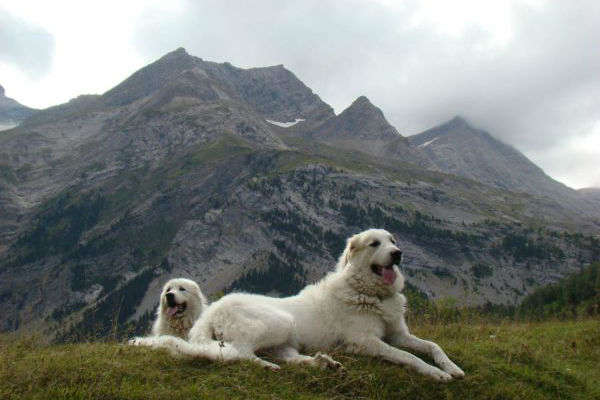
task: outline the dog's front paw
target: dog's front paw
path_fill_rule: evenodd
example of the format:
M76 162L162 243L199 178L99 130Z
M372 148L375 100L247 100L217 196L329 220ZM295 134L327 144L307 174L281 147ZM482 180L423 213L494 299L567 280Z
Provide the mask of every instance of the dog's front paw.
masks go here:
M455 364L454 367L451 371L446 371L454 378L460 379L464 378L465 374L463 370L457 366Z
M452 380L452 376L446 372L443 371L437 368L433 368L426 374L435 380L441 382L447 382Z
M342 364L341 363L334 360L328 355L320 352L317 352L313 358L317 365L324 369L328 368L336 370L344 370L344 368Z
M464 378L465 374L464 371L455 364L453 362L449 361L450 362L446 363L442 366L444 371L449 374L454 378L458 378L459 379Z

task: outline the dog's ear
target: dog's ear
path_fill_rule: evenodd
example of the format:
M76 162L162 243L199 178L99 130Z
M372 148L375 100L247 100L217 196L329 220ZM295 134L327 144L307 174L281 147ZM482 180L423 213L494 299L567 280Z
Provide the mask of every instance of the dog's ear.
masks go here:
M194 285L191 285L191 289L194 295L195 295L200 298L201 298L202 294L200 287L194 282Z
M352 257L358 249L362 248L362 241L360 235L356 234L347 240L346 246L343 252L338 261L336 268L337 271L343 270L349 262Z

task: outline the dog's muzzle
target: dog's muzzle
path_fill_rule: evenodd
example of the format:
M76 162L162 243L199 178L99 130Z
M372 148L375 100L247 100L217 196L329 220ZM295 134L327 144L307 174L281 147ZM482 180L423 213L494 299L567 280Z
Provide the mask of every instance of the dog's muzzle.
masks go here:
M183 313L186 309L187 307L187 303L183 302L184 303L178 303L175 299L175 295L172 293L167 293L165 296L167 304L166 312L168 316L176 316Z
M394 284L397 278L397 274L393 267L395 265L400 266L402 256L402 252L399 250L395 250L390 253L391 264L383 266L382 265L372 264L371 267L372 272L377 275L382 279L385 284L390 285Z
M175 299L175 295L172 293L167 293L165 297L166 297L167 305L170 307L176 307L177 305L177 303Z

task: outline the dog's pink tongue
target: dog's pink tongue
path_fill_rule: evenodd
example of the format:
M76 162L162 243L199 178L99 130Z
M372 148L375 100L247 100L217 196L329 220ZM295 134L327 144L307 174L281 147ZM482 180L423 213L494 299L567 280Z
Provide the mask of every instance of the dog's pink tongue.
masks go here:
M394 283L397 277L395 270L392 268L382 268L382 276L384 283L390 285Z
M177 307L168 307L167 310L167 314L170 316L174 315L177 311Z

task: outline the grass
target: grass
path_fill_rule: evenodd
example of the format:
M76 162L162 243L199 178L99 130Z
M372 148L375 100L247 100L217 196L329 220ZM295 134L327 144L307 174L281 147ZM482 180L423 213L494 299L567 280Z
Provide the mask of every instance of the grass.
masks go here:
M36 340L6 336L0 337L0 399L99 399L240 398L275 399L279 398L356 399L416 398L424 399L600 399L600 369L600 319L589 319L580 321L529 323L484 323L472 324L426 325L415 327L414 333L438 342L467 374L465 379L443 384L434 382L411 371L374 358L333 353L334 357L345 364L347 373L318 370L285 364L280 372L271 372L248 362L225 364L171 357L166 352L126 346L120 343L94 343L41 346Z

